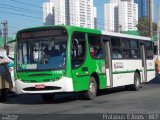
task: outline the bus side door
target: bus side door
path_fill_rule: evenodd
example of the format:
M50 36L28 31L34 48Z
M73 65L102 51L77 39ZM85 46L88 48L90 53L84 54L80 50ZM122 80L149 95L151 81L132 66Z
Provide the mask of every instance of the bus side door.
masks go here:
M110 37L106 37L106 35L103 39L102 37L102 40L104 47L103 49L105 53L105 62L106 72L106 76L107 86L105 86L109 88L113 87L113 75L112 70L113 72L112 67L112 61L111 50Z
M87 54L87 49L86 45L87 47L86 40L86 34L84 33L78 32L74 32L72 37L71 50L71 61L72 71L72 75L74 86L74 90L76 91L80 91L87 90L88 88L88 81L90 77L90 75L88 73L88 64L86 60Z
M143 82L147 82L147 68L146 57L145 48L145 44L144 43L140 43L141 55L142 60L142 64L143 78Z

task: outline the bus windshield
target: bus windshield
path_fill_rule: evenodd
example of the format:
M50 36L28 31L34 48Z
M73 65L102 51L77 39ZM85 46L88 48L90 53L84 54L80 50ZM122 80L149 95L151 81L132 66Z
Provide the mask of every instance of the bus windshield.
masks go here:
M18 40L17 49L17 69L18 71L33 70L46 70L61 69L65 69L66 50L67 42L67 35L63 35L62 37L61 35L59 36L44 37L32 38L22 39Z

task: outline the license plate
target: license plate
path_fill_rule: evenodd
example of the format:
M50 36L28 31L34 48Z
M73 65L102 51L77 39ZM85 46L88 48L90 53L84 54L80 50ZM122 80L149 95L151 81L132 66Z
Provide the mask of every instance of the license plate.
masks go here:
M35 85L36 90L37 89L41 89L45 88L45 85L41 84L42 85Z

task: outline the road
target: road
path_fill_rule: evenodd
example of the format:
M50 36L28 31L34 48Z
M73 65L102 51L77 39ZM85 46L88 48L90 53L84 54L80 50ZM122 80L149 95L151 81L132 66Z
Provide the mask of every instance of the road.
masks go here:
M16 97L9 97L6 103L0 103L0 113L19 114L44 114L48 115L59 114L67 114L65 115L72 114L100 114L109 113L134 114L156 114L160 112L160 78L154 80L147 84L142 85L142 88L138 91L130 91L123 88L119 88L102 91L101 90L101 94L98 95L95 100L90 101L88 100L84 100L80 98L75 94L64 95L56 95L56 100L51 103L45 103L41 98L39 95L20 95Z

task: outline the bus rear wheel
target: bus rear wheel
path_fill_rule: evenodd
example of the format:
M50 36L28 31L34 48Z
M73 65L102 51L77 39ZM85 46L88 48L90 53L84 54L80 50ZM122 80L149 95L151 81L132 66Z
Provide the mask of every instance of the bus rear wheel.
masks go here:
M52 102L54 98L55 95L50 93L48 94L41 94L41 98L46 102Z
M86 99L91 100L95 99L95 98L97 94L97 83L94 77L91 77L89 83L89 87L87 91L84 93L86 94L84 94Z
M140 83L141 85L140 79L140 75L137 73L135 73L134 78L134 83L135 84L131 85L131 89L135 91L138 91L140 88Z

